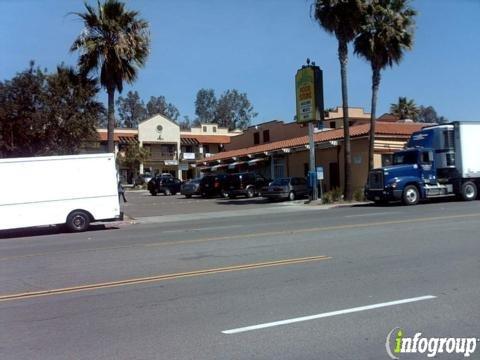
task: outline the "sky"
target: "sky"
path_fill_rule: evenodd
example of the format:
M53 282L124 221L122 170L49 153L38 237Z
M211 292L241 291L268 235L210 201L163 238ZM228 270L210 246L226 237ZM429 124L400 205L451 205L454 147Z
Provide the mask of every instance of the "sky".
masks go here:
M323 31L310 15L310 0L126 0L127 8L139 11L141 17L150 23L151 52L145 67L141 69L136 83L124 87L123 95L130 90L138 91L145 102L152 96L164 96L179 109L181 115L195 118L194 103L197 91L202 88L213 88L218 98L225 90L234 88L246 93L258 115L251 123L255 124L272 120L292 121L295 114L295 72L309 58L323 69L325 108L341 106L340 72L336 39ZM415 42L413 50L406 53L400 65L385 70L382 74L377 110L377 114L388 112L391 103L397 102L400 95L415 100L417 105L433 106L439 114L451 120L480 120L480 0L414 0L410 3L418 12L415 29ZM75 65L79 53L69 53L69 48L82 29L84 24L71 12L84 12L84 2L79 0L0 0L0 81L8 80L27 68L30 60L34 60L38 66L52 70L59 64ZM349 105L370 110L371 93L371 71L368 63L354 55L350 46L348 71ZM106 96L103 90L98 98L106 104Z

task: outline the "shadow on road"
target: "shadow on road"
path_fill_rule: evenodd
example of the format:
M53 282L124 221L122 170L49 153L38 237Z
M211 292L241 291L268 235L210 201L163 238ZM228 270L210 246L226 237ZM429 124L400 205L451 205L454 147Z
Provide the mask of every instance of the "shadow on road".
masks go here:
M241 199L230 199L226 198L228 199L217 199L216 203L219 205L248 205L267 204L271 203L273 202L269 200L264 198Z
M361 208L376 208L399 207L406 207L400 200L395 202L383 203L374 204L376 203L360 204L353 205L350 207ZM426 200L423 200L414 206L423 206L431 204L449 203L460 202L462 201L454 197L447 197L443 198L434 198Z
M0 239L5 239L25 237L42 236L46 236L60 234L73 234L60 225L51 225L53 226L38 227L34 227L18 229L6 230L0 230ZM114 230L119 228L111 225L99 224L92 224L86 232L86 233L94 231L105 230Z

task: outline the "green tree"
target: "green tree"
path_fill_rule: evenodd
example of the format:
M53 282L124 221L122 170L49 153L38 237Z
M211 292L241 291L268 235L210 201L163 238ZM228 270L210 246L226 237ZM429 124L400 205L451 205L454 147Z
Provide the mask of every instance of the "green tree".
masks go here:
M97 9L85 3L86 13L74 13L84 22L84 29L72 45L70 51L80 51L80 56L78 62L79 67L82 73L87 74L100 70L100 83L107 90L108 98L108 152L114 152L114 140L113 136L115 121L114 117L115 91L123 92L123 82L132 83L136 78L139 68L144 66L149 53L149 45L150 41L147 21L138 18L138 12L126 10L124 3L114 0L107 0L102 3L98 2Z
M14 157L61 154L73 154L79 151L83 141L94 140L97 136L95 127L99 117L104 110L103 105L95 100L99 90L96 80L89 79L62 65L58 67L56 72L51 74L34 67L33 62L29 68L1 84L0 99L0 129L1 133L0 150L3 156Z
M213 89L200 89L197 93L195 103L195 113L197 117L197 121L199 124L204 123L210 123L215 120L217 105L217 100Z
M416 120L419 113L419 109L413 100L409 100L405 97L399 97L398 103L392 103L390 107L390 113L399 117L399 119L403 120L407 119Z
M240 93L235 89L224 91L219 99L217 105L216 104L215 118L213 122L217 123L219 126L228 128L229 130L238 129L246 129L250 124L252 119L258 115L249 101L246 93Z
M189 117L186 114L183 118L183 120L179 122L180 130L189 130L191 128L192 124Z
M423 123L434 123L441 124L448 123L448 119L442 116L439 116L434 108L431 106L423 107L425 106L420 106L419 108L419 112L415 120L415 121Z
M124 152L123 150L117 158L117 165L124 167L127 167L134 179L138 175L138 171L140 164L148 160L150 154L149 150L142 147L140 147L138 143L130 143L126 148Z
M143 102L140 98L137 91L129 91L124 98L120 96L116 102L117 106L117 110L119 115L120 120L118 126L126 128L138 128L138 123L146 118L147 111Z
M342 99L343 115L344 141L344 199L350 201L353 195L351 179L351 149L349 129L348 97L347 82L348 43L354 40L360 30L362 24L364 8L364 3L360 0L316 0L312 7L314 17L322 28L327 32L334 35L338 42L338 56L340 64L341 76Z
M166 117L175 122L179 119L180 113L176 106L171 103L167 102L164 96L160 96L156 97L155 96L151 96L149 101L148 101L146 106L147 110L148 117L151 117L160 114Z
M370 64L372 71L372 80L371 111L369 145L369 171L374 167L374 152L376 109L378 94L381 78L381 71L388 66L392 67L394 64L398 64L401 60L405 50L411 50L413 43L413 31L414 17L416 13L413 9L408 6L408 0L370 0L367 5L364 12L365 16L361 30L354 43L356 53L367 60Z

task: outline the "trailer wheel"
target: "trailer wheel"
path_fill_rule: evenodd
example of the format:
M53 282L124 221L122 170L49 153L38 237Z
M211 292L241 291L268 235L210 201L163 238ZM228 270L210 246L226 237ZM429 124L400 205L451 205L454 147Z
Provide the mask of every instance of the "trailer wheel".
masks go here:
M403 198L403 203L406 205L415 205L419 202L420 196L418 188L414 185L409 185L405 187L402 198Z
M86 212L81 210L77 210L70 213L67 218L66 225L69 230L73 232L82 232L87 230L90 224L90 215Z
M468 182L463 183L461 189L461 195L463 200L467 201L471 201L477 198L477 188L474 182L470 181L466 181Z

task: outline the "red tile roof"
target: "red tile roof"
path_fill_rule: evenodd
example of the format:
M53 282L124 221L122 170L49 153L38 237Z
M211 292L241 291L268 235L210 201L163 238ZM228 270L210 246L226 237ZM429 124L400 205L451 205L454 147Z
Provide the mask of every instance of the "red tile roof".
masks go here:
M244 156L252 154L278 150L285 148L292 148L302 146L308 144L308 136L294 138L250 147L218 153L200 162L211 161ZM376 122L375 134L387 136L402 137L407 138L414 132L430 124L406 123L388 123ZM343 128L330 130L317 133L313 136L316 143L343 139ZM368 135L370 124L362 124L350 127L350 136L353 137Z
M230 143L230 136L224 135L204 135L186 134L182 134L180 135L181 139L192 139L198 141L198 143L207 144L225 144Z
M137 134L135 134L127 132L119 132L115 131L114 134L114 141L118 142L119 141L136 141L137 139ZM101 141L106 141L108 140L108 136L107 132L97 132L99 137L100 142Z

